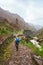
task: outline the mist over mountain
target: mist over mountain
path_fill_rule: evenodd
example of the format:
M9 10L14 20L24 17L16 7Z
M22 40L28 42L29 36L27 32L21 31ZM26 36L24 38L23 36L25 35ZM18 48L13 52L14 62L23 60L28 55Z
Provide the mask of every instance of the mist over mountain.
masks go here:
M29 25L37 30L37 31L41 29L42 27L43 29L43 26L39 25L36 25L29 23Z
M43 26L38 25L34 25L34 27L35 27L37 31L43 28Z
M41 29L37 31L36 36L41 39L43 39L43 28L41 28Z
M4 18L8 20L8 23L12 25L11 26L15 27L13 28L21 29L25 29L29 30L36 31L41 28L39 27L41 26L36 26L32 24L28 23L25 22L24 19L17 14L11 13L8 11L6 11L1 8L0 9L0 18Z

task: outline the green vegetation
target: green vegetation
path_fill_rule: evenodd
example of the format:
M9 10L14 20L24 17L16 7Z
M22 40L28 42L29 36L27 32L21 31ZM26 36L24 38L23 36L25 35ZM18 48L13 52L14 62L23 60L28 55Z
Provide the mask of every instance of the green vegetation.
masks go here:
M21 35L22 33L23 35L23 30L15 30L15 34Z
M43 28L39 30L34 36L36 36L40 39L43 39Z
M1 45L0 43L0 64L3 64L10 56L10 48L9 50L10 46L10 45L13 40L13 38L8 39L4 44ZM4 38L8 37L8 36L13 34L14 32L13 28L11 28L9 24L1 23L0 24L0 40L1 38L3 42L4 39L3 38L4 35Z
M5 44L0 45L0 63L3 64L7 59L9 59L10 55L12 55L10 54L10 45L13 40L13 38L11 38L5 42ZM10 25L8 24L6 25L6 24L0 24L0 38L1 36L6 36L6 37L12 34L23 34L23 30L14 30L13 28L10 27ZM19 42L25 46L26 46L32 49L34 53L35 54L39 56L40 55L41 57L43 57L43 45L41 46L41 51L38 48L37 49L36 46L31 43L30 41L27 41L28 39L22 40ZM27 42L26 41L27 41Z
M20 43L23 44L23 45L28 47L32 49L35 55L36 54L38 56L39 56L43 57L43 44L41 47L41 51L34 45L29 41L28 44L25 40L21 40Z
M13 38L9 38L11 39L7 40L5 44L1 45L0 46L0 63L3 64L5 60L7 60L10 56L10 51L9 47L10 49L10 45L13 40Z
M6 26L2 27L4 26L0 27L0 35L6 35L14 33L13 32L13 31L10 27Z

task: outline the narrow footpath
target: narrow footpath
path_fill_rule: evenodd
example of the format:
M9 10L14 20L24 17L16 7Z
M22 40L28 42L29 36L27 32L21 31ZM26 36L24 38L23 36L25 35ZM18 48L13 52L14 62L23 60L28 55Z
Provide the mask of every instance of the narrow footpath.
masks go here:
M10 47L11 52L11 56L8 61L6 61L4 65L36 65L32 59L32 53L33 53L31 49L27 48L28 47L21 45L23 44L19 44L19 50L17 52L16 50L14 41L13 41Z

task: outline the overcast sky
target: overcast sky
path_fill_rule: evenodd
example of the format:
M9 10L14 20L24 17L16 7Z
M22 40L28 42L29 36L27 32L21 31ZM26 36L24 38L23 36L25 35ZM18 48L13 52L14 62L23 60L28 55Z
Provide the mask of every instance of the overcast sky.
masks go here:
M6 10L9 10L10 12L19 14L22 18L24 18L25 21L31 23L38 25L42 25L43 27L43 0L0 0L0 7Z

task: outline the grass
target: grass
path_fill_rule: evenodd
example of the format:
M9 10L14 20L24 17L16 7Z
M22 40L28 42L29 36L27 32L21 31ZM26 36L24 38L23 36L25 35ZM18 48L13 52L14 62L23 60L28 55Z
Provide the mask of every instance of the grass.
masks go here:
M13 38L9 38L11 39L7 40L5 44L1 45L0 46L0 62L2 65L4 61L10 57L10 49L9 48L10 44L13 40ZM19 34L23 31L17 30L19 31L12 29L14 28L9 27L11 26L4 23L0 23L0 38L3 38L3 36L7 36L6 37L12 34L16 34L14 33Z
M13 40L13 38L11 38L4 43L6 44L0 45L0 64L3 65L6 60L10 57L10 48L9 50L10 46L10 45ZM9 26L4 23L0 23L0 38L4 36L6 36L6 37L14 33L14 30Z
M12 31L4 29L3 27L1 30L0 28L0 35L5 35L13 33L12 32Z
M11 38L7 41L6 42L4 46L3 44L0 48L0 63L3 64L10 56L10 48L9 50L10 45L13 40L13 38Z
M22 40L19 42L25 46L27 46L27 47L32 49L34 52L34 54L38 55L36 56L41 56L43 59L43 44L41 47L41 51L34 45L29 41L28 43L24 40Z

